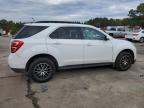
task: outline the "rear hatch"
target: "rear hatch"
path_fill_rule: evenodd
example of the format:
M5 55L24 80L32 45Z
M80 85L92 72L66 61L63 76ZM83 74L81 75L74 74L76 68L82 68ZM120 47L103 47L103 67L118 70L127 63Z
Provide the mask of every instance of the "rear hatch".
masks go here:
M27 26L27 25L23 27L13 38L14 39L22 39L30 37L42 31L47 28L49 27L47 26Z
M23 45L24 47L25 42L26 44L25 40L27 40L28 43L29 39L27 39L41 32L47 28L49 27L47 26L35 26L25 25L17 34L13 36L13 39L11 41L11 53L16 53Z
M134 30L132 31L128 33L127 32L126 38L130 38L137 37L139 35L140 31L141 30Z

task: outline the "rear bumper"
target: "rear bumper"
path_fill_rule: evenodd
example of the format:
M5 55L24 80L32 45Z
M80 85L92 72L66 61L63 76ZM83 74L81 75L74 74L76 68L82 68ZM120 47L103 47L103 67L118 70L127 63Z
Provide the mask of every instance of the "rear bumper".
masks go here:
M25 58L22 58L18 55L14 53L15 54L10 54L8 58L8 63L10 67L10 68L15 69L25 69L26 61L25 63Z
M139 41L141 39L138 37L124 37L129 40Z

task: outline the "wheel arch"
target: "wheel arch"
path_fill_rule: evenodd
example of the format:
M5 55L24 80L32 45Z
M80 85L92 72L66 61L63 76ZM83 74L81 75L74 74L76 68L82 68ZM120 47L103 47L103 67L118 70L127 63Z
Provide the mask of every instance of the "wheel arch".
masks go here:
M134 52L130 49L123 49L123 50L119 52L115 60L115 62L120 53L125 52L127 52L131 54L132 58L132 63L136 62L134 60Z
M49 54L38 54L30 58L26 64L25 70L28 71L30 65L34 60L38 58L43 57L49 58L54 61L54 63L56 66L57 69L59 65L57 59L51 55Z

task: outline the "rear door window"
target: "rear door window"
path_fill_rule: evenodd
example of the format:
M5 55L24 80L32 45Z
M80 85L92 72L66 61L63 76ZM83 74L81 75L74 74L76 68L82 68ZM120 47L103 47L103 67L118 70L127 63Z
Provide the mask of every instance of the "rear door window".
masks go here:
M30 37L42 31L47 28L49 27L47 26L24 26L15 36L14 38L17 39L21 39Z
M50 38L55 39L81 39L82 33L81 34L81 29L78 27L63 27L59 28L50 35Z

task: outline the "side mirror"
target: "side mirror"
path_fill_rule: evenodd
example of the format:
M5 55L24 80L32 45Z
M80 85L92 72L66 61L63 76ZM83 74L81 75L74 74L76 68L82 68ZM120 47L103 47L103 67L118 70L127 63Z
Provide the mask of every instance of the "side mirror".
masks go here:
M108 41L109 39L106 35L104 38L105 41Z

